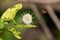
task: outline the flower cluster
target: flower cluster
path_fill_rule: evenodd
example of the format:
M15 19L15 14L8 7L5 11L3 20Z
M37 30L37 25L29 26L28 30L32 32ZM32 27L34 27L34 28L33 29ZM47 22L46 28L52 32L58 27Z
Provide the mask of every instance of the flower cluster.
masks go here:
M22 19L25 24L29 24L32 23L32 15L28 14L23 15L23 18Z

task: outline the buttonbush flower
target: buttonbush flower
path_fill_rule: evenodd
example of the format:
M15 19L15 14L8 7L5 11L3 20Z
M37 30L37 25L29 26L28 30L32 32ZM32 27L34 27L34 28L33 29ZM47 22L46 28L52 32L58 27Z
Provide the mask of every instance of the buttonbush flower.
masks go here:
M32 23L32 15L28 14L23 15L23 18L22 19L25 24L29 24Z

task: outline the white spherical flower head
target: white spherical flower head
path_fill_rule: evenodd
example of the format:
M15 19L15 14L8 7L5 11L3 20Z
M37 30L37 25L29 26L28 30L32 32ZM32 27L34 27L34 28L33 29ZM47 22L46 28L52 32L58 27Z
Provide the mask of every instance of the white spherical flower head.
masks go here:
M23 21L25 24L29 24L32 23L32 15L28 14L25 14L23 17Z

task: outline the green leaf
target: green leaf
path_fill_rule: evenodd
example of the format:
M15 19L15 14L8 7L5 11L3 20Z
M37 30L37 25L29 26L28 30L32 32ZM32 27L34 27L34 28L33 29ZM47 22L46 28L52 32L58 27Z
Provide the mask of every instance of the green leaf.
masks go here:
M6 30L4 30L1 34L0 32L0 37L4 40L17 40L13 35L12 33Z
M17 24L16 27L19 28L27 28L34 27L38 27L35 25L29 25L21 24Z
M0 40L3 40L1 37Z
M9 8L2 14L1 19L4 19L5 21L9 21L15 18L15 16L18 10L20 10L22 8L22 4L18 4L14 5L14 7L10 8Z
M0 19L0 29L3 29L5 25L4 24L3 20Z
M12 28L7 29L14 34L13 35L18 39L21 39L20 34L21 34L19 30L18 32L15 28L12 27Z

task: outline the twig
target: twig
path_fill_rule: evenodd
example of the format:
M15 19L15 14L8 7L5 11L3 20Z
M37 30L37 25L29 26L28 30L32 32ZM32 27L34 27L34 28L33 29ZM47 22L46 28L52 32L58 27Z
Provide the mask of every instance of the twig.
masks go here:
M53 21L56 25L59 30L60 30L60 21L57 16L54 12L52 8L48 3L46 6L45 4L45 7L48 12L48 13Z
M32 9L35 13L36 16L38 20L40 25L41 25L42 28L49 40L53 40L53 36L46 24L43 18L42 17L42 16L39 12L35 4L30 4L30 5Z

